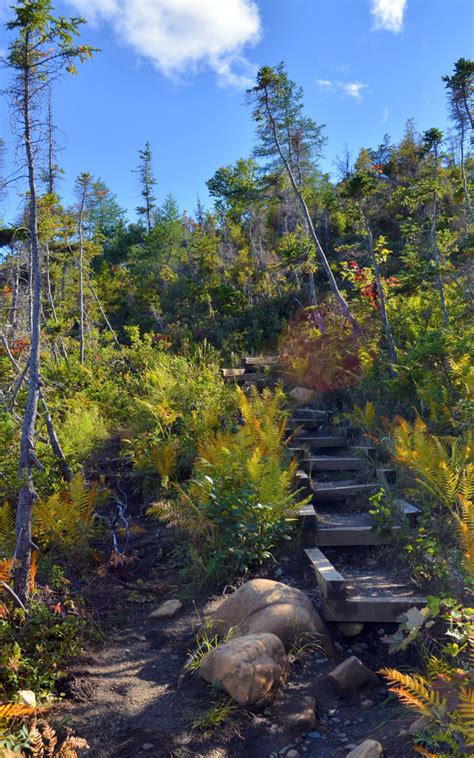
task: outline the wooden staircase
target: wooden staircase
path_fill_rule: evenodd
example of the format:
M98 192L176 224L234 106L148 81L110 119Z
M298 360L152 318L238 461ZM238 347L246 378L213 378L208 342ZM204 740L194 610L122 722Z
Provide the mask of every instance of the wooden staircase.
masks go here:
M419 509L403 500L394 498L395 518L390 530L379 531L369 510L371 506L368 498L382 488L390 488L395 482L395 471L377 464L377 450L370 440L358 438L356 430L334 425L331 411L301 406L289 417L287 426L290 437L288 449L298 461L297 486L303 496L311 497L311 502L300 509L299 515L307 557L313 569L322 599L322 614L327 621L384 623L397 621L400 615L411 607L424 607L427 599L421 595L409 577L387 560L387 547L404 524L415 528ZM278 356L253 356L244 358L240 368L222 368L223 379L246 387L255 386L259 389L274 385L278 378Z
M349 622L393 622L410 607L423 607L427 601L417 590L408 576L388 563L382 547L390 544L394 535L401 530L403 523L415 526L419 509L403 500L393 500L399 521L387 531L379 532L370 511L369 497L382 487L389 488L395 481L395 471L377 465L374 446L366 443L358 443L353 431L332 426L330 413L304 408L294 412L289 425L291 436L289 448L299 462L298 485L303 495L311 496L311 503L302 508L299 515L302 526L306 555L313 569L321 593L323 617L328 621Z
M243 359L241 368L225 368L221 369L222 375L225 382L231 382L248 387L253 385L261 389L274 383L275 375L278 369L278 356L248 356Z

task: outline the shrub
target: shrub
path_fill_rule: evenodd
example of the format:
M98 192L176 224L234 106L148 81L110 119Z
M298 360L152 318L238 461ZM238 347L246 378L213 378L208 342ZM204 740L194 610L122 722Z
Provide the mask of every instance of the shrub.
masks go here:
M293 492L293 480L296 466L295 462L287 463L285 459L284 438L286 419L282 407L282 394L277 391L273 396L268 390L259 396L255 390L249 397L239 389L238 393L242 424L235 433L228 430L210 434L200 446L189 484L186 488L177 487L178 497L152 506L150 512L183 529L190 537L190 551L194 561L193 572L200 570L201 580L211 584L230 579L271 556L271 551L279 539L288 538L289 529L299 505L297 493Z

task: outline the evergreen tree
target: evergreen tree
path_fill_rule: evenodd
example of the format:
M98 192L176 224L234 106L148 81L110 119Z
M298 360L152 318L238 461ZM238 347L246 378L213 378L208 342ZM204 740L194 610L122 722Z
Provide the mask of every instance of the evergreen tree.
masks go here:
M153 173L152 160L152 153L149 141L147 141L144 149L139 151L139 166L136 171L139 175L141 186L141 195L145 203L135 209L140 216L145 218L146 227L149 234L152 228L153 212L156 207L156 198L153 193L153 189L156 184L156 180Z

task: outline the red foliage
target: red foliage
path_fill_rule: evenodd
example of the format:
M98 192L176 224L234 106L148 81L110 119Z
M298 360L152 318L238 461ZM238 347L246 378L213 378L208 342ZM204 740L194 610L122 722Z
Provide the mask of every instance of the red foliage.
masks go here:
M319 309L319 319L324 325L323 333L316 323L314 309L309 308L299 312L288 325L280 347L280 358L287 372L297 383L320 392L335 391L348 387L355 383L361 371L361 364L359 350L365 338L363 334L356 334L351 326L334 307L326 305Z

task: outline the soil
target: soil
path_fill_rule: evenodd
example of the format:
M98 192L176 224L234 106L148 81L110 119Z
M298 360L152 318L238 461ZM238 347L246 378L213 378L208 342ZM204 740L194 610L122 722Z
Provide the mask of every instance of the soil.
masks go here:
M344 758L352 747L369 738L377 739L383 744L387 758L411 756L411 739L401 734L417 717L400 708L380 680L378 687L341 699L325 678L336 664L312 649L299 651L294 657L285 680L264 703L251 709L235 708L228 719L215 729L201 729L197 722L205 717L213 703L225 703L225 696L207 685L199 676L184 671L184 666L195 645L193 629L221 601L222 596L192 595L180 579L181 562L176 557L176 535L147 518L138 517L132 521L145 527L145 534L133 538L135 560L126 567L112 569L104 576L95 578L86 591L90 608L104 633L104 641L94 644L73 664L63 687L66 697L59 712L90 745L89 755L95 758L149 756L168 758L241 758L263 758L294 747L307 758ZM351 639L342 637L334 624L329 626L342 660L354 653L374 671L383 665L400 665L400 659L389 657L381 636L391 631L388 626L367 625L359 636ZM300 543L296 541L260 571L259 575L285 582L308 593L317 607L320 600ZM277 711L287 698L309 695L316 699L317 727L309 734L278 724ZM150 612L169 597L181 597L184 606L175 619L164 621L149 618Z

